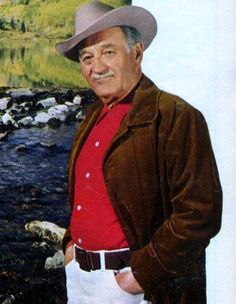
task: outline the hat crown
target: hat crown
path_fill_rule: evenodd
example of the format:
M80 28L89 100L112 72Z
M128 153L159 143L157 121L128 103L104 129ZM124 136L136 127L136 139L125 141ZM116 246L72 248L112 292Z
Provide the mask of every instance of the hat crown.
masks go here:
M76 13L75 20L75 34L77 34L85 29L96 21L110 11L114 9L115 8L111 6L100 2L95 0L88 4L79 8Z

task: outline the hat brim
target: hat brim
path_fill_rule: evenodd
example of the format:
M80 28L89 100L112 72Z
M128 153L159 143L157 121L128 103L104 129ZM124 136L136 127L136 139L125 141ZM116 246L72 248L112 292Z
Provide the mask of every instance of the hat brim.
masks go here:
M135 28L139 32L141 36L141 40L144 45L144 50L148 47L157 33L157 24L155 18L148 11L143 8L135 6L123 6L110 11L95 21L89 26L80 33L65 41L57 44L56 48L58 52L69 59L74 61L78 61L78 45L81 41L94 34L101 31L111 27L120 26L129 26Z

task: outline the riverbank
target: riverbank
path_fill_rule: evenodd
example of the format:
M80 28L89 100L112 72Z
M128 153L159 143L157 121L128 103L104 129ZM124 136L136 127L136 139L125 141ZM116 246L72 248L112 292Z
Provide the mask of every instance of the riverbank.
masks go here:
M40 236L26 231L26 225L34 220L52 222L63 228L68 225L70 211L67 200L67 164L74 134L85 112L88 104L95 98L88 89L79 90L57 89L46 90L42 89L26 90L14 90L5 88L0 90L0 100L6 98L5 108L0 111L1 118L8 113L17 124L17 128L14 124L5 125L8 133L0 142L0 165L1 169L0 186L0 200L1 204L0 219L0 304L40 304L44 303L51 304L66 304L65 277L64 268L52 269L45 269L45 263L48 257L52 257L59 248L52 242L44 239ZM39 113L48 113L49 109L54 109L58 106L65 108L73 104L76 109L63 112L66 117L63 121L55 117L53 125L45 122L35 126L33 122ZM28 126L20 125L19 121L30 116L34 119ZM58 104L49 105L50 101ZM76 105L76 100L81 102ZM4 101L1 106L4 108ZM3 122L0 123L3 129Z

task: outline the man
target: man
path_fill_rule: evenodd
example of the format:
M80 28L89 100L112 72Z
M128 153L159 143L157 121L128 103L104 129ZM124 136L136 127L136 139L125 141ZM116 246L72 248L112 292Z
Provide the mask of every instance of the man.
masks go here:
M206 303L205 288L205 249L210 239L219 231L221 219L221 189L216 166L205 121L201 113L178 97L159 90L149 79L142 74L141 67L143 52L149 45L156 34L157 26L154 17L143 8L132 6L115 9L98 1L94 1L76 11L76 35L57 46L57 50L69 59L79 62L82 74L98 97L98 101L92 105L75 138L69 164L69 199L72 209L71 223L64 238L65 259L67 279L68 303L147 303L174 303L185 304Z

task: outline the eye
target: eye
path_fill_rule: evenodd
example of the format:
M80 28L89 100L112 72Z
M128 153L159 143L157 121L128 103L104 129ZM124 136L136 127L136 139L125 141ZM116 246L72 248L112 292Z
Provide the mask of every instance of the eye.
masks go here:
M82 55L80 58L80 62L82 62L86 64L87 64L91 63L93 56L91 55Z
M104 50L104 55L107 56L111 56L115 54L116 53L112 50L106 50L105 52Z

